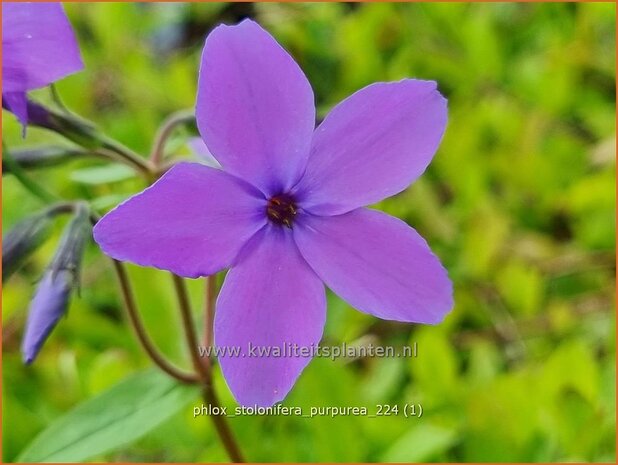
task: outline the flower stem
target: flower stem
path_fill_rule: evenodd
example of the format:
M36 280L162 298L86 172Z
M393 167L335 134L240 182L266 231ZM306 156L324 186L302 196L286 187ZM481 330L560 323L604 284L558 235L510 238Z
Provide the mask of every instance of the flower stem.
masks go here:
M172 273L172 275L175 291L177 295L180 312L188 349L195 369L202 381L210 383L211 380L210 365L202 362L199 352L197 338L191 314L190 304L188 294L185 283L182 278Z
M139 315L127 272L122 262L113 259L113 265L119 280L126 309L131 323L143 348L155 364L165 372L174 378L184 383L195 383L200 380L194 374L185 372L174 366L169 362L160 354L147 334Z
M172 274L174 286L177 294L182 321L185 332L187 344L189 350L196 370L199 374L203 383L203 388L202 392L204 400L213 407L219 407L220 404L212 381L212 372L210 362L208 358L201 360L198 349L197 337L193 322L188 295L185 283L179 276ZM244 462L244 458L227 422L225 416L219 415L212 415L211 417L218 434L231 460L237 463Z
M80 148L69 148L54 146L39 146L41 147L11 150L12 161L24 170L50 167L59 165L65 162L72 161L76 159L92 156L97 158L126 164L127 162L115 155L101 150L92 150ZM3 159L3 171L7 172L11 171L7 163Z
M166 143L176 127L184 124L188 124L195 121L195 117L192 110L183 110L172 114L164 121L159 130L156 137L151 151L150 160L151 164L156 168L159 168L164 158L164 151Z
M71 113L67 106L65 105L55 84L53 83L49 85L50 94L54 103L55 103L57 107L61 109L64 113L69 114Z
M205 346L209 347L213 345L214 341L213 332L214 334L214 318L216 295L216 275L212 275L206 278L204 312L204 332L203 337Z
M125 160L140 172L147 175L151 174L153 170L152 165L146 160L145 160L136 153L129 149L125 146L115 140L103 135L100 136L102 148L116 154Z
M92 150L102 150L118 156L133 167L139 172L147 176L154 171L150 162L122 144L100 132L93 123L79 116L51 109L29 100L28 109L29 125L44 128L57 133L85 148Z
M3 147L3 162L16 179L30 192L44 203L48 204L57 200L57 197L52 194L39 185L28 176L18 163L14 160L9 151L6 147Z
M71 213L75 212L79 202L67 201L63 201L54 204L50 206L47 210L47 214L51 215L55 215L63 213Z
M226 417L222 415L212 415L211 417L221 440L232 462L237 463L244 463L245 461L241 451L226 420ZM219 407L220 403L213 386L206 385L203 389L202 394L205 401L210 405L214 407Z

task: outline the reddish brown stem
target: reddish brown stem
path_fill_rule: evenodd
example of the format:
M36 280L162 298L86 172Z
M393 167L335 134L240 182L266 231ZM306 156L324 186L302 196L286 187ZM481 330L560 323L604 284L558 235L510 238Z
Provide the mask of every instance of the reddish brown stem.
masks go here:
M213 275L206 278L205 289L204 318L204 345L207 347L211 347L214 342L214 318L216 298L216 275Z
M199 374L203 385L203 389L202 393L205 401L213 407L219 407L220 405L217 395L212 382L212 369L208 358L201 359L198 348L198 341L191 312L188 294L185 283L182 278L172 274L174 286L178 299L179 306L188 349L194 364L195 369ZM237 463L244 462L244 458L229 426L224 415L211 415L216 430L231 460Z
M174 366L163 357L156 348L147 333L139 315L127 272L123 264L117 260L113 260L113 265L119 280L124 301L128 316L138 338L140 343L148 355L157 366L174 378L184 383L195 383L200 380L194 374L185 372Z

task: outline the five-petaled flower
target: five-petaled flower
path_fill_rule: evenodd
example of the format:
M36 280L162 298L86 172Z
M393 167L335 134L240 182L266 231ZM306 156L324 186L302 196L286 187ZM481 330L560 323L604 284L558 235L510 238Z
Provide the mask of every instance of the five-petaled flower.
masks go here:
M28 117L26 93L31 90L46 86L66 76L82 69L83 65L75 36L61 3L10 3L2 2L2 94L3 106L15 114L24 126L28 123Z
M313 91L302 71L281 46L255 22L246 20L235 26L219 26L206 38L199 78L196 115L201 136L223 169L191 163L178 163L153 185L112 210L95 227L94 236L104 252L117 259L167 270L185 277L207 276L230 267L216 304L215 345L224 348L255 346L284 347L289 344L307 348L320 342L325 322L326 304L324 283L356 309L389 320L434 324L440 322L453 305L452 286L447 273L421 236L403 221L364 207L402 191L425 171L439 145L447 120L447 104L433 82L408 79L390 83L377 83L360 90L336 106L316 129ZM271 405L285 397L310 357L235 357L231 350L219 356L223 374L234 396L241 404Z

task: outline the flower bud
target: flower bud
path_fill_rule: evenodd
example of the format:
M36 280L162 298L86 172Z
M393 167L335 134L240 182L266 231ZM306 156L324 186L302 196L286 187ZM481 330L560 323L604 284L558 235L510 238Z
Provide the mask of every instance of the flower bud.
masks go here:
M54 146L42 146L44 147L31 148L20 150L12 150L11 155L14 162L22 168L29 169L42 167L55 166L67 161L71 160L86 154L83 150ZM3 174L11 171L11 165L2 160L2 170Z
M88 207L84 204L78 204L73 218L64 231L60 244L52 261L40 281L30 306L22 346L23 361L28 364L35 359L43 344L62 316L66 313L72 291L78 286L80 265L86 241L91 234L91 230Z
M28 119L28 125L44 128L56 132L83 147L94 149L101 147L104 143L96 129L91 123L71 114L58 112L28 99L27 103Z
M17 224L3 237L2 258L2 282L9 278L40 245L48 238L51 227L53 216L48 210L26 218Z
M47 271L40 282L30 306L24 337L22 343L22 351L24 363L29 364L34 360L48 336L67 309L71 292L74 284L75 278L72 272L66 270L62 270L57 273Z

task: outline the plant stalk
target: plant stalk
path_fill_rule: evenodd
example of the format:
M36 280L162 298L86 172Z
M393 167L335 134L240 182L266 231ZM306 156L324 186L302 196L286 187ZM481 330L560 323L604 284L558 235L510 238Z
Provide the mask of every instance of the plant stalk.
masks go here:
M128 275L125 267L122 262L112 259L115 271L119 280L125 305L131 324L135 331L140 343L148 355L159 368L174 378L184 383L197 383L199 380L194 374L185 372L176 367L166 360L164 356L157 350L147 333L139 315Z
M205 347L211 347L214 343L214 318L216 298L216 275L211 275L206 278L205 288L204 318L204 332L203 337Z
M154 170L150 162L115 140L98 131L95 125L91 122L75 115L54 110L29 100L27 104L28 108L29 125L44 128L57 133L87 149L107 151L118 156L132 166L139 172L147 176L151 174Z
M212 380L212 370L209 359L205 357L201 359L198 349L198 341L191 313L187 289L185 283L182 278L172 273L174 286L178 299L180 311L188 348L196 370L199 373L203 386L202 394L205 401L214 407L219 407L220 405ZM239 447L227 422L225 416L219 415L211 415L216 430L231 460L236 463L244 462L245 461Z
M150 161L155 169L160 167L164 159L164 151L166 143L176 127L185 124L193 123L196 120L192 110L184 110L172 114L163 122L155 138L151 152Z
M8 150L3 146L3 162L8 168L15 178L30 192L36 197L41 200L44 204L48 204L57 201L57 197L49 192L30 178L13 158Z

